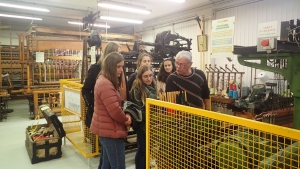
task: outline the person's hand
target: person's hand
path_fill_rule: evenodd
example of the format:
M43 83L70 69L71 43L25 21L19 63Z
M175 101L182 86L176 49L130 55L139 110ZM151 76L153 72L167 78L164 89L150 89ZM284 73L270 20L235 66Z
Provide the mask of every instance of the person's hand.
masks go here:
M130 130L131 126L130 125L126 125L126 131L128 132Z
M130 114L125 114L126 118L127 116L127 121L125 123L126 127L128 124L130 126L131 122L132 123Z

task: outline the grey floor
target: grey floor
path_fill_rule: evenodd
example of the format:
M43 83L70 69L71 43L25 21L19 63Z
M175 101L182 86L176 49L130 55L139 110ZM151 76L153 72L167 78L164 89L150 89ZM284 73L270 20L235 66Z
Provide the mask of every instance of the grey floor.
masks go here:
M14 109L14 112L8 114L8 118L0 122L0 168L3 169L97 169L99 162L99 156L92 157L88 159L83 156L67 139L66 144L61 146L63 154L61 158L34 164L31 164L25 145L25 129L32 124L38 122L29 119L29 115L28 100L13 100L8 103L10 109ZM126 165L127 169L135 169L134 160L135 152L126 153ZM38 124L44 124L46 123L45 119L40 119Z

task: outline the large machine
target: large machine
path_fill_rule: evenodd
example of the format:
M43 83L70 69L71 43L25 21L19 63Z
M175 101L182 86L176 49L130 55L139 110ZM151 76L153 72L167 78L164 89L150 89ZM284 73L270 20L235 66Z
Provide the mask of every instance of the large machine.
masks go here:
M279 74L283 76L288 81L288 90L292 96L286 97L274 92L275 85L270 83L255 84L251 88L251 93L248 95L235 100L235 107L248 111L252 109L256 115L255 120L276 124L281 121L286 123L289 119L293 119L292 123L294 129L300 129L300 85L300 47L298 44L298 34L293 34L300 24L300 20L297 20L297 26L293 25L294 21L290 21L290 25L286 32L286 41L280 41L273 37L269 37L258 39L258 46L244 47L239 46L234 48L234 54L238 55L238 62L242 65ZM262 135L246 128L240 128L227 135L213 141L210 150L211 154L207 154L207 158L214 162L214 168L299 168L299 143L295 140L284 139L279 137L274 137L267 134ZM261 61L259 63L250 62L251 60ZM227 150L234 150L229 152Z
M256 51L256 47L241 47L235 48L235 54L238 54L238 60L241 65L247 66L281 74L286 78L290 85L290 90L293 96L294 102L293 107L294 105L294 113L293 128L300 129L300 119L299 110L300 112L299 105L300 89L298 84L300 79L300 71L298 67L300 66L300 61L299 57L300 53L300 50L296 43L294 43L283 41L276 41L276 46L277 46L276 50L272 51L271 53L259 52ZM287 62L287 66L283 68L271 67L267 63L270 58L277 60L283 60ZM259 60L262 62L259 64L246 61L249 60Z
M180 51L184 50L189 51L191 50L192 39L190 39L183 37L176 33L172 34L170 30L167 31L164 31L156 35L156 38L154 43L149 42L137 41L134 44L133 49L128 48L129 52L122 52L123 56L126 58L136 58L139 54L141 52L145 51L140 48L141 45L146 46L153 46L154 48L150 50L151 57L163 59L161 58L173 57Z
M88 62L88 55L89 51L93 51L95 59L96 60L101 56L96 54L99 48L101 52L102 47L101 46L102 39L100 35L99 36L99 31L96 29L92 29L94 28L93 26L96 20L98 19L100 11L95 13L92 13L88 15L82 19L83 25L83 30L85 31L89 31L90 33L90 35L86 38L84 38L83 43L83 57L82 61L81 78L81 83L83 83L83 82L86 77L87 72L89 63Z

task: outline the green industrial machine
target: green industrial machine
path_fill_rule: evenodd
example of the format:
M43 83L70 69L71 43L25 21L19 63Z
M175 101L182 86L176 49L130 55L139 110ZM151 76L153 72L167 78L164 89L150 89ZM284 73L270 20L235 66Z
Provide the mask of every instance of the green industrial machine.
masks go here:
M271 168L269 169L282 168L288 169L293 168L297 168L298 164L298 159L300 146L299 146L297 141L289 146L285 147L284 148L284 144L279 143L274 140L264 139L260 137L253 134L246 130L244 131L240 130L231 135L229 135L220 139L213 141L211 148L211 154L209 154L210 158L214 159L217 164L218 168L223 169L227 168L238 169L246 169L250 168L261 169Z
M264 98L263 100L269 99L266 96L266 91L267 93L266 85L262 84L257 84L252 86L250 95L245 99L241 99L235 100L235 106L241 108L249 108L254 109L260 106L259 105L259 104L262 99L263 98ZM273 91L268 91L268 93L272 92Z
M277 41L277 47L274 51L270 51L270 53L264 52L257 52L257 46L247 47L234 47L234 54L238 55L237 59L240 64L246 66L263 70L273 72L280 74L286 78L290 86L290 90L293 95L294 99L294 105L293 128L296 129L300 129L300 71L300 49L296 43L292 43L284 41ZM280 60L284 60L288 63L284 68L280 68L274 67L268 65L268 60L273 60L274 63ZM260 60L260 63L255 63L247 61L250 60Z
M247 168L293 168L298 166L299 160L299 155L300 147L297 142L291 143L289 146L285 147L286 145L276 141L272 143L272 139L265 139L246 130L240 130L233 133L213 141L212 144L210 158L211 158L218 162L218 168L236 168L240 169ZM249 47L235 47L234 54L238 55L238 62L242 65L263 70L280 74L287 80L290 86L290 90L294 98L294 105L293 128L300 130L300 49L297 44L284 41L276 41L275 49L262 52L257 52L257 46ZM265 87L259 87L260 90L256 90L248 97L249 101L255 97L260 93L265 91ZM282 61L286 63L284 67L278 68L280 67L269 66L268 61L274 63ZM260 61L260 63L248 62L251 60Z

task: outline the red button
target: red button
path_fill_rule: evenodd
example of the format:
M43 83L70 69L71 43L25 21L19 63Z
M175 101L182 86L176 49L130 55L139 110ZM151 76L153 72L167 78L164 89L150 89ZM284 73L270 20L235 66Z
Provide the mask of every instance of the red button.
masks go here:
M269 46L269 39L265 39L261 41L261 46L266 47L264 46Z

